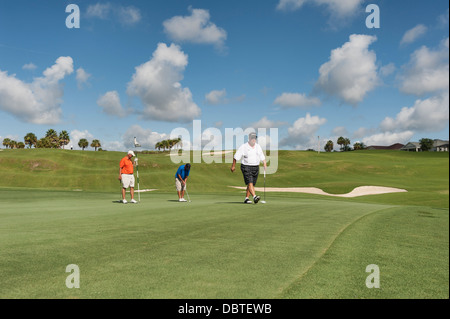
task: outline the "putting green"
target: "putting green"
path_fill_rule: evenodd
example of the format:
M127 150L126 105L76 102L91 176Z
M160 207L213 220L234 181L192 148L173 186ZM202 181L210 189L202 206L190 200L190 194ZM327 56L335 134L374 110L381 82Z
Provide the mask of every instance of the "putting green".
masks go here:
M448 298L448 210L411 208L399 206L354 202L346 200L324 200L301 196L285 198L274 195L267 199L267 204L243 205L241 195L191 194L192 203L178 203L176 195L156 192L141 194L141 204L118 204L119 194L79 192L56 192L32 190L0 189L0 234L0 298L287 298L315 298L325 296L347 298L350 292L357 297L371 298L420 297ZM382 290L368 289L365 284L365 268L370 263L379 263L381 268ZM80 289L66 288L66 266L76 263L80 270ZM411 267L425 267L416 280L421 285L390 286L387 280L409 280ZM402 238L405 248L394 250L392 245L383 247L392 235ZM418 254L422 259L431 258L433 263L413 263ZM378 249L371 259L365 248L374 246ZM381 257L386 255L400 259L393 262ZM424 228L419 227L424 220L428 226ZM412 223L417 226L413 228L403 226ZM432 228L435 236L427 236ZM427 278L427 269L434 274Z

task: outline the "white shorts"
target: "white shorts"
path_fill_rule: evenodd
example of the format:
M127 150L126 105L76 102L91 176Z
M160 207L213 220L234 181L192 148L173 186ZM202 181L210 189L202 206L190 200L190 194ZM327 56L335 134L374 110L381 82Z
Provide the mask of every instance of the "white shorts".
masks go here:
M178 192L184 191L186 188L186 184L184 185L183 186L181 182L177 177L175 180L176 188Z
M122 182L123 188L127 189L128 188L134 188L135 184L135 178L133 174L129 175L125 174L122 174Z

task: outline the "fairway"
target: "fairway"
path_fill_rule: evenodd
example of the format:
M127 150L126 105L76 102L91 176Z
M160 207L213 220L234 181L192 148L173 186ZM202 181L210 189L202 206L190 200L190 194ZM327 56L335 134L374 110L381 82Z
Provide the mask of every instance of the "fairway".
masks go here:
M236 191L225 194L206 194L190 193L192 203L179 203L174 193L153 192L141 194L141 204L118 204L119 194L108 193L56 191L1 188L0 193L1 208L0 213L0 298L270 298L449 298L448 250L449 246L448 209L339 200L307 195L270 195L266 204L242 205L242 193ZM380 267L381 289L366 288L366 265L376 264ZM80 270L80 289L67 289L66 284L66 266L76 264Z

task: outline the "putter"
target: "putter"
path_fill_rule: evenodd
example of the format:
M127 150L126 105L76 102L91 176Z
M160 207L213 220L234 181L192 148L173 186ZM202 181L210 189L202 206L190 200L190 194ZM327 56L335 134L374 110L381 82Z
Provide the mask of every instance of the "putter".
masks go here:
M185 189L186 194L188 198L188 202L191 203L190 197L187 191L187 189Z
M263 204L266 204L266 172L264 169L264 200L260 202Z

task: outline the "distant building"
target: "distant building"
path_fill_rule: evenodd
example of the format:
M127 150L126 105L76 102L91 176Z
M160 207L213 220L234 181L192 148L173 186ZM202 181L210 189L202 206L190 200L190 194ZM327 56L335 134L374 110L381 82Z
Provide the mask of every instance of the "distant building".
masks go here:
M403 151L412 151L417 152L421 151L421 147L419 142L409 142L400 149Z
M370 146L366 148L369 150L399 150L403 148L404 146L403 144L397 143L390 146Z
M436 152L449 152L449 141L440 140L436 138L433 142L433 146L431 150L431 151ZM409 151L420 152L422 151L421 146L419 142L410 142L401 148L402 151Z
M449 152L449 141L445 141L437 139L435 140L434 141L432 151L439 152Z

